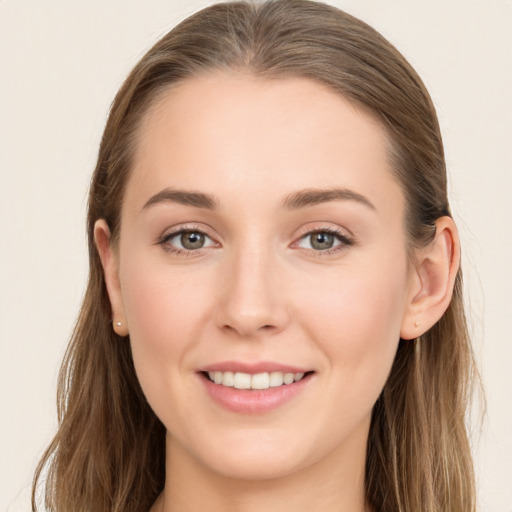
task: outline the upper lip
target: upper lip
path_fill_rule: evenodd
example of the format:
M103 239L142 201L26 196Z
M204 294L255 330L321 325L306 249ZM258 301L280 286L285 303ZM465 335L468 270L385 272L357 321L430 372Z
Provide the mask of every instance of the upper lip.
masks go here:
M227 372L227 371L251 374L278 372L287 373L305 373L312 370L309 368L305 368L292 365L269 361L250 362L232 361L225 361L221 362L210 364L200 368L198 372L213 372L218 371L223 372Z

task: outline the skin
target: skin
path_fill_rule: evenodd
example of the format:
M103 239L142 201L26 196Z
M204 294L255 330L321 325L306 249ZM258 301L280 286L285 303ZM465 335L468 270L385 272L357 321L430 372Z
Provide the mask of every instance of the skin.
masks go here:
M364 467L371 410L387 379L400 338L414 339L434 324L448 306L459 257L457 232L450 218L439 219L436 239L426 248L416 251L416 265L409 264L404 226L405 199L388 163L386 134L375 120L323 86L307 79L265 80L237 74L209 74L179 84L160 98L144 119L123 206L119 246L111 247L108 227L103 220L97 221L95 234L106 277L117 332L130 337L137 374L148 401L167 428L167 486L151 511L329 511L362 512L367 510L364 498ZM315 373L297 396L269 413L250 415L231 412L211 401L197 372L202 366L226 360L280 362L310 369ZM300 190L347 189L365 198L372 206L349 197L292 209L282 206L286 198ZM219 205L213 210L163 200L143 208L152 196L168 188L212 194ZM171 251L180 245L180 237L161 239L180 227L207 234L205 247L183 254ZM314 249L310 232L336 229L332 250Z

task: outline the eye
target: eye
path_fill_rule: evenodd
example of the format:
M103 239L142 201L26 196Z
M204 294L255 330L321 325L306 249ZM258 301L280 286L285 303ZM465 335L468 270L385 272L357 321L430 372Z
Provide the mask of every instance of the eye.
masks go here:
M318 252L331 252L335 250L341 249L348 245L352 245L352 240L348 238L342 233L336 230L326 229L316 230L308 233L300 238L297 245L301 248L312 250Z
M159 243L171 252L184 253L195 251L206 247L215 246L216 244L209 236L200 230L192 229L180 229L180 230L169 233L163 236Z

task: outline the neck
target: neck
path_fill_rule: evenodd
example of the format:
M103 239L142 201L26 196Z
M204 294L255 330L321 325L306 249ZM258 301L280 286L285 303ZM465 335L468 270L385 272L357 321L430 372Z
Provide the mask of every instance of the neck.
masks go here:
M227 510L231 512L311 512L319 511L342 512L366 512L364 486L364 468L366 449L366 439L361 439L360 443L351 446L351 453L343 453L334 452L314 465L297 471L284 477L253 480L239 479L219 474L202 464L183 449L181 445L168 437L167 442L166 487L150 512L196 512L202 510L213 512L223 512ZM360 453L353 453L354 449Z

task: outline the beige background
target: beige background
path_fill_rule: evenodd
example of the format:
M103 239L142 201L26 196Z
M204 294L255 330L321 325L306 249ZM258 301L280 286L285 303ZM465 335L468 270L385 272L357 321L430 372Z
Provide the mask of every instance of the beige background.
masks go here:
M84 227L86 191L109 104L125 75L149 46L179 20L208 3L197 0L90 0L83 2L64 0L0 0L0 473L0 511L29 511L29 484L37 460L57 425L54 400L57 372L84 290L87 267ZM452 207L461 233L475 344L488 395L488 413L480 440L474 436L481 510L485 512L512 512L512 202L512 0L342 0L329 2L371 23L395 44L423 76L437 106L445 141L450 178Z

